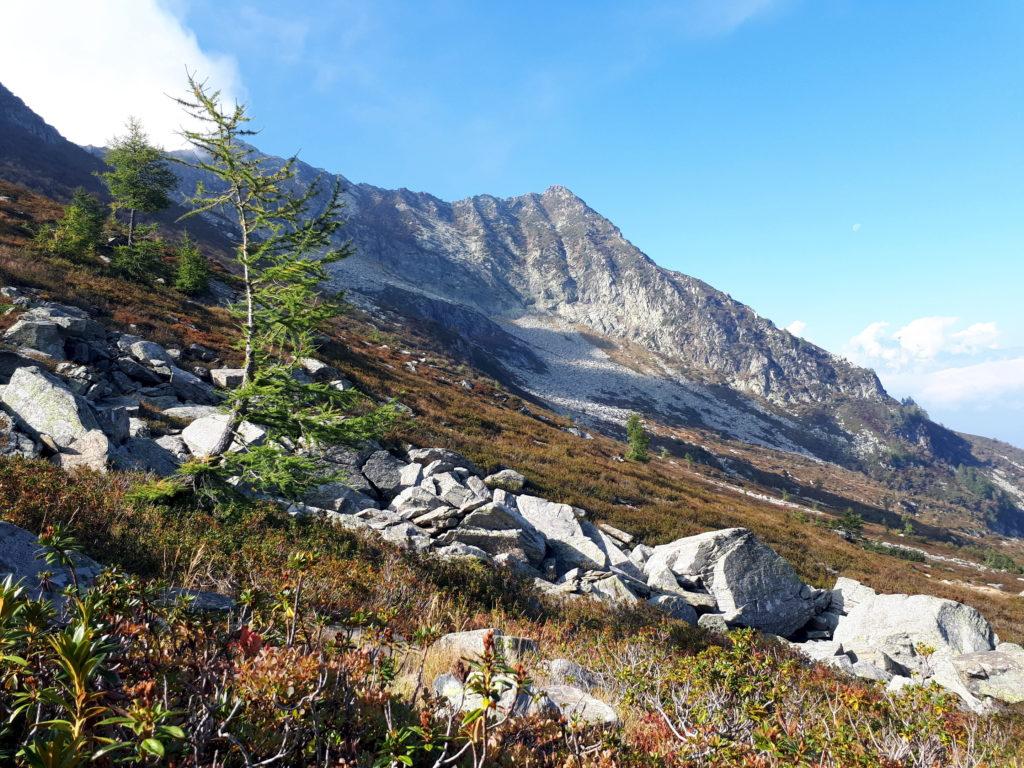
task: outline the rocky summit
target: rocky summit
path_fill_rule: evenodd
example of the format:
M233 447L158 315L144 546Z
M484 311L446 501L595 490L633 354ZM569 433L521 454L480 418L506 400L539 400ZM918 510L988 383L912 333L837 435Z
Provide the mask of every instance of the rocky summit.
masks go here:
M621 422L631 407L642 408L670 422L704 426L741 439L790 450L854 458L853 434L838 421L810 436L794 421L849 401L865 401L884 408L895 407L875 375L780 329L744 305L699 280L660 267L625 238L619 229L564 186L506 199L485 195L449 203L428 194L351 183L337 176L344 188L349 220L342 237L355 243L357 255L335 266L337 286L432 327L442 336L454 334L476 362L498 372L510 383L597 424ZM306 184L324 172L299 164L300 176ZM201 178L182 171L182 190L189 190Z

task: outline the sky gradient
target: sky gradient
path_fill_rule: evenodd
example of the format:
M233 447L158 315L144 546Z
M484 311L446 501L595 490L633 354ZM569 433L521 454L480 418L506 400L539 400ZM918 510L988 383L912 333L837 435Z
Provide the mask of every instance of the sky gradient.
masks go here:
M947 426L1024 444L1024 174L1024 5L1014 0L968 3L951 0L669 0L491 3L450 0L434 2L308 2L287 10L279 3L246 0L76 3L46 0L0 9L0 20L50 7L52 23L0 45L0 79L69 137L81 143L103 143L132 112L168 144L178 123L163 94L178 91L186 65L198 69L227 92L248 102L262 133L257 142L268 153L291 154L357 181L432 192L445 200L476 194L515 195L560 183L571 188L660 264L705 280L810 340L876 369L894 395L912 395ZM128 72L118 48L129 35L139 41ZM46 67L23 67L33 57L46 57ZM94 95L108 82L110 99Z

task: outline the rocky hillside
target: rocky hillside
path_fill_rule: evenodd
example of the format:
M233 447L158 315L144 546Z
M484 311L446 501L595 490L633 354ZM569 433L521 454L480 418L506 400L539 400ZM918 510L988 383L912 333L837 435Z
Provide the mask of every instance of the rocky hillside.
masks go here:
M524 475L510 467L488 475L462 454L439 448L408 448L399 454L374 444L359 448L330 447L317 453L324 477L345 477L315 486L299 500L271 499L293 517L318 519L439 560L468 559L518 575L555 601L587 597L622 607L644 602L674 619L718 632L743 626L792 640L792 648L845 674L887 683L891 691L933 681L957 694L968 708L981 714L1024 701L1024 648L1000 642L989 623L975 608L933 596L884 595L844 577L829 591L804 584L790 565L746 528L715 530L652 547L609 523L594 523L586 510L536 495ZM6 456L47 457L64 469L129 470L170 477L182 462L207 456L229 428L229 416L215 407L223 392L242 383L241 369L210 366L217 352L195 344L183 352L137 336L109 331L77 307L34 302L17 288L5 287L2 295L22 310L3 338L14 351L4 353L0 393L0 443ZM44 591L23 532L7 532L0 562L28 564L7 569ZM593 725L619 722L614 710L579 689L557 688L563 715L572 702ZM302 375L344 389L354 386L338 370L320 360L306 359ZM233 450L246 452L267 438L262 425L246 423ZM454 704L461 706L467 695L456 680L441 676L431 684ZM90 583L100 569L79 573L80 583Z
M617 435L629 411L638 411L668 428L696 429L745 444L829 462L861 472L891 488L930 495L937 504L959 508L944 524L954 527L963 521L1012 537L1024 532L1024 470L1011 446L993 453L978 439L955 433L930 420L919 407L901 404L887 395L873 372L862 369L780 329L748 308L695 278L662 269L625 239L616 227L563 187L504 200L485 195L449 204L428 194L357 184L298 163L302 184L339 182L346 191L348 222L339 239L351 238L357 254L335 266L334 286L363 307L390 310L431 334L439 344L517 391L546 403L591 428ZM962 464L990 478L994 491L979 495L959 487L956 472ZM192 189L200 178L181 168L182 189ZM228 223L209 217L222 233L231 233Z
M457 336L510 384L554 404L598 427L621 422L629 410L640 410L667 422L703 426L755 443L851 461L857 460L850 433L841 424L823 418L812 424L807 417L852 399L895 408L872 372L858 368L779 329L747 307L695 278L662 269L623 237L622 232L563 186L506 200L483 195L449 204L428 194L351 183L338 176L346 191L348 224L341 237L353 240L358 255L336 266L336 285ZM307 184L324 172L301 165L301 180ZM197 179L183 172L183 189L190 189Z
M938 466L943 473L962 464L980 465L970 441L889 397L872 371L858 367L777 327L748 307L695 278L661 268L629 242L615 226L563 186L508 199L480 196L449 203L428 194L359 184L299 162L299 181L306 186L319 177L325 189L336 180L345 190L348 222L338 239L354 242L357 255L335 266L335 287L364 305L390 309L430 329L439 340L520 391L530 394L595 428L616 432L630 410L637 410L666 425L707 429L746 443L807 455L869 472L893 472L903 465ZM188 169L179 168L182 196L201 180ZM230 234L230 225L211 215L221 232Z
M785 332L740 303L696 279L661 268L629 242L616 227L563 187L503 200L483 195L451 204L424 193L379 188L326 174L325 185L336 178L346 190L349 222L341 235L354 241L357 255L336 266L335 285L361 306L392 310L428 333L443 348L523 394L542 401L593 429L617 435L627 412L637 410L668 429L694 430L744 444L830 462L864 473L894 489L933 496L936 510L951 504L960 511L946 525L971 524L1013 536L1024 532L1019 491L1024 487L1024 464L1011 459L1013 452L988 450L977 440L953 433L887 396L874 375ZM10 127L2 156L8 177L44 191L63 194L73 185L93 183L97 157L68 143L9 92L3 91L0 116ZM189 223L194 236L220 250L228 246L233 233L227 223L214 217ZM954 472L960 465L979 468L993 486L992 494L961 493ZM181 166L181 194L193 190L197 177ZM299 162L300 181L307 184L322 173Z
M58 131L29 109L21 99L12 93L0 83L0 178L23 184L58 199L67 199L76 187L81 186L97 194L103 193L103 185L94 173L103 170L103 163L64 138Z
M831 498L826 512L800 497L774 498L770 487L745 485L692 443L665 442L674 451L644 464L622 461L622 443L585 431L443 353L402 315L354 310L328 328L319 352L294 375L400 402L411 418L374 445L316 449L324 480L298 500L262 497L239 483L237 496L212 504L162 477L184 461L201 459L226 428L218 405L239 380L231 316L218 304L231 298L230 278L220 271L216 295L188 298L158 278L130 282L109 266L110 247L70 260L34 248L29 235L60 206L0 181L0 276L2 283L0 508L0 563L25 581L22 594L1 594L13 617L0 631L33 672L14 679L17 694L43 695L61 684L54 648L79 633L111 638L90 693L102 712L83 737L91 749L117 738L132 748L131 722L107 717L152 717L166 728L142 724L181 765L274 761L290 765L325 764L342 754L349 764L418 764L478 743L471 724L483 717L496 765L685 766L716 749L715 765L790 765L810 755L820 765L907 766L967 759L1009 766L1021 730L1014 713L1023 653L1011 642L1024 636L1019 576L981 563L966 545L938 544L921 523L904 539L870 517L885 511L851 498ZM97 612L34 626L39 598L59 602L61 588L95 595ZM0 746L39 743L30 721L16 716ZM266 438L260 424L248 424L234 450L247 452ZM45 704L44 717L62 717L60 704ZM852 716L835 721L836 700ZM866 516L842 513L848 503Z

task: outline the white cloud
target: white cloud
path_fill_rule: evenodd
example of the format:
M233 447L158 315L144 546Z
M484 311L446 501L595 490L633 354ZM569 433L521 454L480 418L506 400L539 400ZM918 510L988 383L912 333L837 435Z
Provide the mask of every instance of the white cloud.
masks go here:
M862 224L858 222L852 225L851 230L853 233L857 233L861 230L862 226Z
M1020 420L1010 415L1024 411L1024 358L1019 349L1002 349L999 344L1000 330L995 322L978 322L962 327L957 317L931 316L916 319L896 329L886 322L873 322L851 339L845 353L853 361L876 369L886 389L896 397L909 395L926 408L933 417L951 426L978 433L989 433L1019 444L1024 435L1019 428Z
M901 393L909 393L927 406L948 406L970 404L1004 408L1011 403L1024 404L1024 356L1006 359L985 361L969 365L903 373L895 373L884 376L886 385Z
M795 320L785 327L788 332L795 336L801 337L806 329L807 323L801 320Z
M932 370L956 357L969 357L990 350L998 349L999 330L995 322L978 322L956 331L960 318L947 316L929 316L915 319L891 332L889 323L877 321L870 324L848 342L846 353L852 360L865 365L885 367L895 371L926 367Z
M177 133L183 122L182 110L168 97L183 95L186 68L204 78L230 102L243 96L236 63L232 58L202 50L193 32L175 15L154 0L106 0L97 4L72 0L37 0L33 2L5 2L0 9L0 81L69 139L80 144L106 145L111 137L120 133L129 115L139 116L153 140L171 149L183 145Z
M891 335L899 343L902 360L933 360L939 352L947 348L949 344L949 329L958 322L956 317L923 317L912 321Z
M890 323L877 321L870 324L850 340L847 351L848 356L855 361L870 365L875 361L892 361L898 354L884 334Z
M997 349L999 333L995 322L976 323L961 331L954 333L952 337L955 341L951 351L964 354L974 354L985 349Z

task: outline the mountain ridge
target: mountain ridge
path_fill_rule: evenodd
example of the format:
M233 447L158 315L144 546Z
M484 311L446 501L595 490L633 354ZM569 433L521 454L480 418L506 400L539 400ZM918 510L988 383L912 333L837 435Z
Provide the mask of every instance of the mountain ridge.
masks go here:
M1011 488L1024 488L1024 469L992 450L975 456L974 442L931 421L920 409L889 398L876 375L779 328L751 308L700 280L659 266L625 237L618 227L563 185L505 198L484 194L448 202L426 192L382 189L297 162L298 184L335 179L344 186L347 223L338 238L355 243L356 255L336 265L332 286L345 291L352 302L389 310L430 331L439 343L515 390L550 405L588 427L619 435L627 413L638 410L658 425L709 430L740 442L793 453L889 479L895 486L923 488L937 479L920 472L938 466L944 483L958 466L998 466ZM50 183L70 188L81 182L84 163L100 164L96 151L67 143L80 156ZM231 223L213 214L191 225L205 227L201 238L230 248ZM200 178L184 165L176 164L181 204ZM29 113L0 119L45 122L14 97L4 102L10 111ZM1005 530L1024 531L1019 509L1003 516ZM6 163L30 167L37 159L31 153L4 157ZM28 176L26 183L45 186L47 180ZM34 155L46 155L48 145L41 142ZM314 205L326 203L326 184Z

